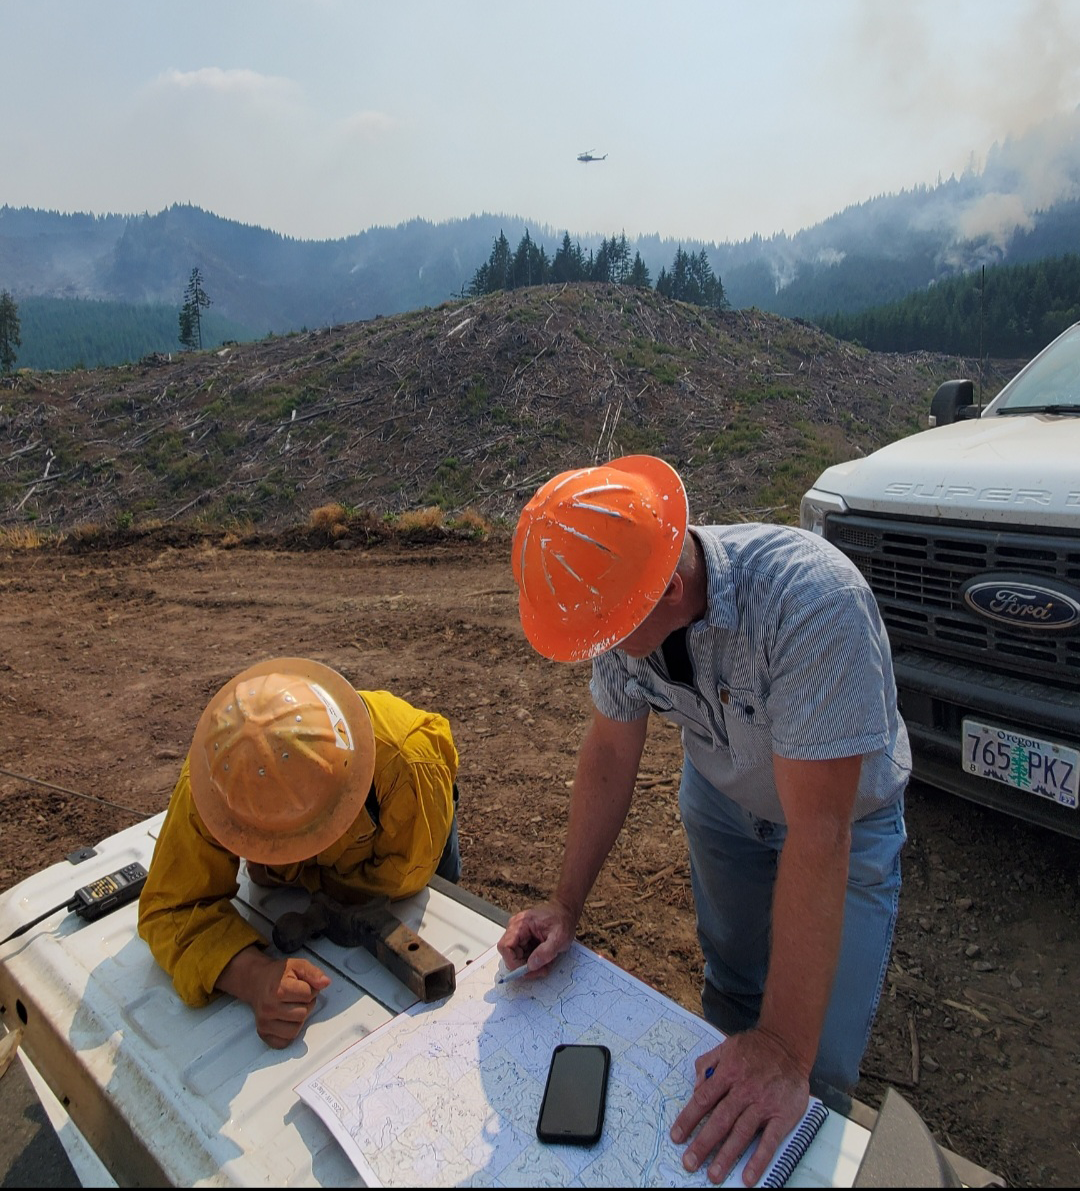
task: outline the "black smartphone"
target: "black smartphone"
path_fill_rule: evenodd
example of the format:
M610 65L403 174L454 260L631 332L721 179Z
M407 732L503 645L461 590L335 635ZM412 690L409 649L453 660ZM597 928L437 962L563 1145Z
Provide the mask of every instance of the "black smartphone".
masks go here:
M603 1126L610 1061L610 1049L601 1045L561 1044L554 1049L537 1124L536 1134L542 1141L566 1144L592 1145L600 1138Z

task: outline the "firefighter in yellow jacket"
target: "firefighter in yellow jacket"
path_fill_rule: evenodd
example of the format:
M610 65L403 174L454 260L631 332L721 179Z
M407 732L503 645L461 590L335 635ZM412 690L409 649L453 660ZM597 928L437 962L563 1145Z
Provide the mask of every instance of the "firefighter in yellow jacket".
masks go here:
M274 658L248 668L220 688L202 713L168 808L139 904L139 932L187 1005L203 1006L219 991L235 996L252 1006L259 1035L272 1047L283 1048L298 1035L330 978L307 959L267 955L267 940L238 913L233 903L241 859L257 884L300 886L344 901L372 894L403 898L422 890L434 873L457 882L460 866L455 809L458 756L446 718L420 709L385 691L358 691L335 670L306 658Z

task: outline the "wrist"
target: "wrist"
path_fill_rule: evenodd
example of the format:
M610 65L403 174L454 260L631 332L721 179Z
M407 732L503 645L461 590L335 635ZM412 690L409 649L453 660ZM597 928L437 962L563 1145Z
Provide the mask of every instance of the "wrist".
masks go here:
M769 1021L767 1014L763 1011L755 1030L776 1054L781 1065L793 1071L803 1078L808 1079L814 1064L817 1052L817 1040L811 1043L804 1038L793 1036L791 1029L774 1028Z
M577 897L566 892L560 887L549 897L549 903L564 913L569 921L571 928L575 927L581 915L585 899Z
M215 989L229 994L247 1003L251 1003L255 983L259 974L274 962L256 944L249 944L231 958L222 970L215 983Z

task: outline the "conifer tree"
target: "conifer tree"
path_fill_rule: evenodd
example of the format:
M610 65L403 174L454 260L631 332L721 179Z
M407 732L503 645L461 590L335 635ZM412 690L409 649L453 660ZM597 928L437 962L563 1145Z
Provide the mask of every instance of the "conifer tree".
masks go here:
M584 254L579 243L571 244L568 232L564 232L562 244L556 251L551 270L551 280L558 283L583 281L588 277L588 270Z
M200 269L196 266L192 270L184 296L184 302L179 315L179 339L182 346L190 350L202 349L201 311L211 305L211 300L204 290Z
M696 254L689 254L679 245L670 272L663 268L657 279L656 290L663 295L674 300L721 309L726 308L728 304L720 279L713 271L704 248Z
M543 248L532 241L527 229L515 253L511 268L510 288L545 284L550 278L550 263Z
M638 251L636 251L632 265L626 279L628 284L639 289L651 289L651 278L648 270Z
M624 283L628 278L630 271L629 247L624 232L617 238L613 235L608 245L608 249L610 280L618 284Z
M10 373L14 367L17 356L16 349L21 346L20 325L17 305L9 291L5 290L0 293L0 372Z
M597 282L611 282L611 260L609 250L608 241L603 239L592 261L588 279Z
M493 244L492 251L487 262L478 268L469 287L470 296L476 296L492 293L511 287L513 261L508 241L502 229Z

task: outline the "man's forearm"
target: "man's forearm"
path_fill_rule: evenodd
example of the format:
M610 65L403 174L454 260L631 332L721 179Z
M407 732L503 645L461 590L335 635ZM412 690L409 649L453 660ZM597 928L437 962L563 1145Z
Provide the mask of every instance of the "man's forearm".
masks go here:
M851 831L840 829L832 839L825 832L810 839L787 839L779 860L772 912L772 938L769 966L758 1027L779 1040L804 1074L809 1075L816 1056L840 951Z
M645 731L645 723L613 726L608 721L591 727L580 750L570 805L566 845L558 884L553 896L570 911L575 920L579 917L588 894L623 825L631 802Z
M259 946L251 945L240 951L226 964L215 983L215 988L249 1004L253 1002L258 975L274 962Z

